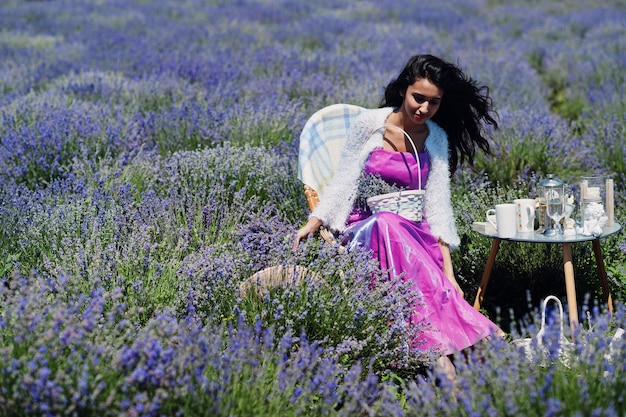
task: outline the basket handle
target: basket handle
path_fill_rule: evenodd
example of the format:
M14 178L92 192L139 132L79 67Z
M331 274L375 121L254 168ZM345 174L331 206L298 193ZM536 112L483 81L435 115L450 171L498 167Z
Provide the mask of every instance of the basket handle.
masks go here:
M418 168L417 172L418 176L418 189L422 190L421 169L421 165L418 152L415 145L413 140L407 132L403 129L397 126L393 125L385 125L378 128L371 132L370 137L378 131L382 129L384 135L384 129L389 128L394 128L400 130L403 134L409 141L413 149L415 156Z
M549 295L544 299L543 303L541 323L541 328L537 335L538 341L542 339L546 322L546 309L547 305L550 300L554 301L558 306L559 310L560 324L560 339L564 339L564 326L563 328L564 313L563 308L561 302L557 297L553 295Z

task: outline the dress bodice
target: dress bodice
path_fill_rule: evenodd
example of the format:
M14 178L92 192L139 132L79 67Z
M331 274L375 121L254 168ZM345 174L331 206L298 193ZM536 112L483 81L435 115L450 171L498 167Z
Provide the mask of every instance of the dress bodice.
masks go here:
M414 154L407 152L401 152L382 149L377 149L370 153L365 165L364 170L365 174L371 174L378 173L382 179L392 184L405 188L412 189L425 188L428 175L429 158L428 153L424 152L419 153L419 158L421 170L421 187L419 187L418 165Z

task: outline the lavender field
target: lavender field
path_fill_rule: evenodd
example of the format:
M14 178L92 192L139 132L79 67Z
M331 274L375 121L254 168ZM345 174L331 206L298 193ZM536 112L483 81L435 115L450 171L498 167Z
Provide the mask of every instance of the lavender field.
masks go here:
M431 370L432 353L407 348L409 339L421 329L406 327L407 306L415 295L389 278L365 252L340 253L336 247L315 237L293 252L293 235L309 214L297 172L298 136L308 117L320 107L341 102L377 108L383 87L413 54L432 53L457 63L481 84L489 85L502 128L494 133L491 156L479 155L474 167L464 166L453 178L454 207L462 243L452 258L467 300L473 302L491 242L473 232L470 225L495 204L536 193L536 183L551 172L576 188L580 175L600 174L615 179L616 222L626 224L626 3L622 0L517 0L383 1L287 0L82 0L3 0L0 7L0 416L618 416L626 414L626 337L615 339L616 330L626 327L626 231L601 241L616 312L607 315L601 297L591 245L573 245L581 321L570 360L563 360L558 353L558 326L548 326L545 355L529 360L510 340L537 334L541 299L551 293L565 300L561 248L502 244L484 304L484 313L510 333L506 340L494 339L456 358L457 380L452 384ZM253 273L278 264L308 268L302 282L256 290L242 285Z

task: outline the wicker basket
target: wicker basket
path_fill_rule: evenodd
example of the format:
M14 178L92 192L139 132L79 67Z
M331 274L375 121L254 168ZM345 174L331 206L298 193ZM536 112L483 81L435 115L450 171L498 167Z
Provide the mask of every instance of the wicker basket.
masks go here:
M393 212L411 221L421 222L423 215L423 202L425 191L421 190L405 190L398 192L391 193L374 196L367 199L367 203L372 213L385 212Z
M375 196L367 198L367 203L372 213L387 212L393 212L409 220L417 222L421 222L423 217L423 204L425 192L422 188L421 175L421 167L418 153L413 141L406 131L396 126L388 125L382 128L376 129L376 131L389 127L399 129L410 142L414 151L418 167L418 189L414 190L404 190Z

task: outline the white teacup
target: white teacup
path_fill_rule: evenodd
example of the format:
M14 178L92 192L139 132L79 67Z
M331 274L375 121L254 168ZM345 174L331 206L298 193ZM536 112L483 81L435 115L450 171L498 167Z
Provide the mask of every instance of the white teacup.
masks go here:
M516 205L511 203L506 203L504 204L497 204L494 209L487 210L486 214L487 220L496 230L499 237L506 238L516 237L517 229ZM494 219L494 212L495 214L495 222Z
M537 205L536 199L515 199L514 203L516 207L517 229L517 232L523 233L532 232L534 231L535 212Z

